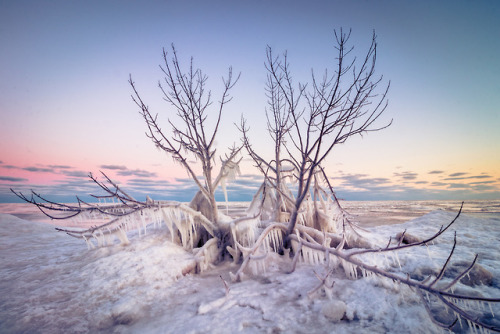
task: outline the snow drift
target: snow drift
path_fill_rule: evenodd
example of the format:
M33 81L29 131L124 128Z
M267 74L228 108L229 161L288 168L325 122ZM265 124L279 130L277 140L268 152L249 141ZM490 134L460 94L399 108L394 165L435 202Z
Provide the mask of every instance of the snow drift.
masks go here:
M388 280L371 277L349 279L340 267L332 271L325 288L314 291L319 282L315 274L321 277L327 274L323 266L299 264L293 274L285 274L290 263L274 253L268 256L265 274L247 277L242 283L231 283L229 273L239 267L229 263L224 263L199 275L190 274L196 265L194 256L171 242L164 225L145 235L130 235L135 241L125 245L114 245L90 250L80 241L55 232L52 226L23 220L7 214L0 214L0 249L2 256L0 267L0 333L60 333L109 332L132 333L204 333L208 332L227 333L286 332L337 333L437 333L442 332L431 321L417 295L408 288ZM456 289L489 297L500 296L500 245L496 242L500 239L499 218L480 218L463 215L454 228L457 232L458 245L454 262L471 261L475 253L479 253L479 264L493 276L490 281L473 285L459 284ZM409 252L400 252L397 259L383 256L374 260L394 271L413 272L423 275L440 267L446 259L453 241L453 233L445 233L433 246L416 248ZM439 226L453 218L455 213L438 210L401 225L380 226L371 229L373 242L384 245L390 237L405 229L414 236L427 236L436 232ZM500 313L497 305L493 305L495 314ZM468 331L465 323L463 331Z

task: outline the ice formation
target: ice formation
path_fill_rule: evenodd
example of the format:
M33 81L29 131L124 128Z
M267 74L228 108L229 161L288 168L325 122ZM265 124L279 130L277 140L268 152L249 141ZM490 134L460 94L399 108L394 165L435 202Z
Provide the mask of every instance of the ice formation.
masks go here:
M304 256L320 264L310 265L301 258L295 271L290 274L275 270L268 266L279 258L271 251L280 241L280 224L270 229L254 254L255 269L259 277L232 284L228 278L235 265L224 263L212 269L209 257L217 255L216 239L209 240L200 248L195 248L190 252L172 243L157 231L152 233L153 224L147 225L147 234L125 246L117 245L82 252L82 243L54 232L51 226L22 221L11 216L0 214L0 247L4 256L0 266L0 287L4 293L0 300L0 332L122 332L126 333L185 332L199 333L203 331L222 332L304 332L327 333L333 330L344 333L375 332L395 333L420 331L427 333L443 333L431 322L423 304L415 292L387 279L373 278L360 268L346 266L347 272L358 276L355 281L345 274L343 264L334 262L334 254L318 253ZM459 261L470 260L473 253L479 253L482 265L496 277L500 275L498 263L500 251L498 220L464 216L457 226L460 247L456 255ZM453 216L443 211L435 211L425 216L403 225L385 225L371 229L373 239L379 244L385 246L389 237L405 229L417 235L425 236L436 231L443 222ZM403 272L414 272L416 268L435 268L429 260L426 246L410 252L400 252L399 259ZM450 299L453 303L473 310L497 324L500 305L473 301ZM438 267L446 258L453 240L451 236L443 235L442 240L428 247ZM379 254L369 254L362 257L366 262L388 270L400 271L396 258ZM456 290L466 292L475 291L484 296L499 296L499 290L497 278L491 285L479 285L473 289L460 283ZM334 323L331 317L343 308L325 306L331 299L346 303L345 320ZM307 293L320 284L314 274L326 272L327 259L331 273L324 287L312 296ZM460 319L456 327L463 332L482 332L473 323ZM186 275L193 266L206 267L202 275ZM229 282L230 292L227 298L219 275ZM484 240L490 247L486 248L476 240ZM264 246L270 254L264 258ZM128 232L131 241L136 233ZM301 240L307 239L300 231ZM275 312L284 308L288 312ZM161 219L162 231L166 230Z
M226 185L227 181L230 181L235 180L238 175L241 175L240 167L239 166L239 162L227 161L224 166L223 170L221 172L221 177L220 181L222 190L224 195L226 206L226 214L228 211L228 197Z
M199 241L200 235L203 232L213 236L213 224L198 212L181 203L168 201L169 202L156 202L157 204L129 213L125 211L118 212L124 214L103 224L84 230L59 229L70 235L83 238L90 249L114 244L116 239L123 244L127 244L129 240L126 233L132 231L138 231L139 235L146 235L149 226L158 227L164 223L169 231L172 242L177 242L182 245L185 249L193 249ZM106 217L100 213L90 212L85 212L75 217L76 222L80 222L89 220L106 221Z

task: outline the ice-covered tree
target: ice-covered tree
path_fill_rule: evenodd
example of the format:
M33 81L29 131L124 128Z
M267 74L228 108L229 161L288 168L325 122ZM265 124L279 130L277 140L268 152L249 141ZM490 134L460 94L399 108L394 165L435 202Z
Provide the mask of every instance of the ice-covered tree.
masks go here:
M391 280L415 289L433 320L440 327L451 329L462 319L466 320L470 328L500 330L485 317L479 317L469 303L472 299L479 304L500 302L500 299L476 297L453 292L456 284L474 268L478 256L449 283L442 282L443 275L452 257L456 244L456 240L447 260L436 274L419 281L401 273L393 273L370 262L365 255L395 253L405 249L426 245L433 242L455 222L460 214L451 222L428 238L408 241L403 231L397 239L392 239L384 246L376 246L351 222L336 197L326 172L322 165L337 145L343 144L353 136L381 130L389 126L391 121L377 125L377 121L386 109L389 84L382 84L382 76L375 76L377 49L376 36L373 32L371 44L366 53L359 61L352 55L353 49L347 45L351 34L341 30L335 33L336 43L336 67L331 71L326 70L320 80L313 72L310 83L294 85L287 55L274 56L271 48L267 47L267 87L268 107L266 111L268 132L274 144L274 155L267 160L252 146L246 121L243 117L240 127L246 149L265 179L263 184L254 198L249 211L258 214L262 221L263 231L252 247L238 246L244 256L241 266L232 278L239 281L246 272L258 271L265 267L266 255L273 252L283 252L292 258L290 270L294 271L298 261L325 266L326 275L317 277L321 282L311 293L320 289L330 290L328 276L338 267L342 267L346 276L354 279L361 276L378 277ZM432 300L439 303L453 315L449 323L438 318L431 309Z
M164 49L163 56L164 64L160 67L165 76L163 82L159 81L159 87L165 100L175 112L179 123L169 117L170 131L164 131L158 120L158 114L152 114L147 106L143 101L131 76L129 81L134 93L133 100L139 107L147 126L147 135L159 149L171 155L174 160L182 165L199 188L199 193L195 197L191 205L194 209L198 210L209 219L215 222L219 220L215 196L215 192L220 183L236 168L235 157L240 149L233 147L230 152L223 161L218 174L214 176L214 171L216 156L215 141L219 128L224 108L231 100L229 93L239 79L239 75L234 79L232 67L229 68L227 78L223 78L223 93L217 105L213 110L209 110L212 106L212 93L206 88L207 77L198 67L195 70L192 57L188 70L184 71L181 67L176 50L172 44L172 59ZM203 177L201 180L192 164L188 158L189 154L195 157L196 163L201 165ZM215 125L211 130L207 124L208 116L215 117Z
M245 217L231 219L218 212L214 191L239 172L236 157L242 147L233 147L221 161L219 173L215 174L216 151L214 145L224 108L231 99L229 93L240 77L233 78L231 67L223 83L223 93L215 108L213 128L209 130L209 110L213 107L211 94L206 89L207 77L190 62L189 68L183 71L173 46L171 59L165 50L161 69L166 79L158 85L177 120L168 120L170 131L161 127L157 114L151 112L141 97L131 77L132 96L146 124L148 136L159 149L167 153L186 170L199 189L189 205L174 201L158 201L148 197L143 201L135 199L104 173L105 183L90 174L90 178L105 194L93 196L105 203L88 203L77 197L77 204L56 203L33 191L30 197L12 191L22 199L37 206L43 212L53 219L74 218L95 223L92 227L81 229L58 229L72 236L84 239L90 248L114 244L117 237L121 243L128 243L127 232L134 229L145 233L151 224L165 224L173 242L192 252L198 271L205 270L222 259L229 259L237 265L232 281L240 281L245 275L262 274L277 255L293 272L299 262L323 267L325 275L317 275L320 284L308 293L320 290L329 291L332 287L330 275L340 272L352 279L363 277L392 281L410 287L418 294L433 320L438 326L449 329L464 320L474 329L500 331L493 318L477 313L473 306L499 303L500 299L464 294L453 289L475 268L477 257L450 280L444 278L456 246L456 239L447 259L438 271L421 280L408 273L396 272L372 262L375 256L428 245L435 241L453 225L461 214L427 238L410 238L405 232L383 245L375 244L351 223L336 197L323 166L325 161L336 146L344 143L353 136L383 129L392 122L377 124L387 105L388 84L382 84L382 77L375 75L377 46L375 33L367 52L359 61L352 55L353 49L347 46L351 33L336 32L336 68L319 78L313 73L310 83L294 85L287 55L275 57L270 47L266 53L268 107L266 111L268 131L274 144L273 158L266 159L252 146L246 121L242 118L243 145L264 177L264 182L254 198ZM448 310L452 320L448 322L438 318L432 308L437 303ZM197 174L197 167L191 162L193 157L201 169L202 177ZM214 307L223 305L225 298L209 305ZM223 279L228 299L229 287Z
M227 246L234 246L234 239L238 235L232 232L229 218L219 212L215 198L216 189L221 185L227 200L226 181L232 179L239 173L239 161L237 156L242 147L233 146L225 156L217 155L215 144L225 106L231 101L230 92L239 79L239 75L235 77L230 66L226 77L222 79L223 89L220 97L215 104L211 92L207 87L208 78L199 68L195 68L192 57L187 69L183 69L173 44L170 55L164 48L163 53L163 64L159 66L165 78L158 85L164 99L167 103L168 122L162 125L157 113L151 112L148 106L143 100L131 75L129 80L132 90L132 99L139 108L147 129L146 135L158 149L165 152L184 168L199 190L188 205L173 201L157 201L148 197L145 201L137 200L124 191L116 182L103 173L104 183L90 173L89 178L104 191L104 195L91 195L100 200L100 204L86 202L77 197L77 205L52 202L34 191L29 198L20 193L13 192L26 201L34 204L50 217L56 219L76 218L96 222L91 228L83 230L59 229L73 236L85 239L91 248L112 243L117 238L122 242L128 242L127 233L131 228L146 231L148 224L164 222L168 226L172 240L191 250L201 246L200 257L203 268L208 263L215 262ZM101 222L108 217L113 217L112 221Z
M352 55L353 48L348 45L350 34L341 29L339 33L335 32L336 44L335 67L332 71L326 70L320 79L313 71L309 84L298 83L295 87L286 52L282 57L274 55L272 49L268 47L266 53L267 87L268 107L266 111L268 122L267 129L274 143L275 150L273 158L266 160L254 149L249 138L249 130L243 118L240 128L243 135L243 143L259 170L265 175L266 183L276 198L273 200L275 216L283 217L283 210L289 215L286 236L292 234L298 221L321 230L333 231L338 229L338 223L346 223L342 210L336 198L322 165L336 146L344 143L351 137L383 129L389 126L391 122L380 125L375 123L386 109L389 84L382 86L382 76L375 76L375 70L377 50L376 36L373 32L371 44L364 56L359 60ZM296 190L293 194L283 183L286 178L296 183ZM332 210L337 213L334 218Z

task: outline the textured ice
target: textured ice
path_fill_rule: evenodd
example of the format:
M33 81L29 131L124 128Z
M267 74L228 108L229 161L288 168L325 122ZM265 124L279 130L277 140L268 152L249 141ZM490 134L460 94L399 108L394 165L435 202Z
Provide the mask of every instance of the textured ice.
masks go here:
M55 232L52 226L23 220L7 214L0 214L0 333L28 332L33 333L107 333L111 332L130 333L265 333L280 332L339 333L442 333L430 320L418 296L410 289L389 280L368 276L352 267L345 270L340 262L333 269L328 282L334 282L332 289L321 288L313 294L307 294L321 283L315 275L324 276L326 255L320 252L305 254L315 266L299 262L295 272L286 274L292 264L276 254L266 257L266 272L256 275L248 274L242 282L232 284L228 273L239 268L231 263L223 263L200 274L190 274L203 256L213 256L209 246L204 254L192 253L172 243L165 225L148 227L146 234L139 237L130 233L131 244L115 244L90 250L79 240ZM479 263L494 276L491 285L467 286L462 284L456 285L456 291L500 297L500 218L464 214L453 228L431 245L401 252L398 257L402 270L423 278L430 271L438 269L446 259L453 242L453 231L457 231L457 248L454 261L471 261L475 253L479 253ZM401 225L388 225L371 228L371 234L374 244L385 246L390 237L405 229L414 236L430 236L455 216L453 212L437 210ZM391 255L369 254L364 260L396 272L400 271L397 259ZM267 246L272 247L281 242L279 234L269 235ZM333 314L342 307L345 303L345 314L339 322ZM472 304L474 308L490 313L489 305ZM338 308L326 306L332 301L339 301ZM499 305L493 305L492 311L500 315ZM228 282L230 292L226 295L224 281ZM354 280L346 272L359 276Z

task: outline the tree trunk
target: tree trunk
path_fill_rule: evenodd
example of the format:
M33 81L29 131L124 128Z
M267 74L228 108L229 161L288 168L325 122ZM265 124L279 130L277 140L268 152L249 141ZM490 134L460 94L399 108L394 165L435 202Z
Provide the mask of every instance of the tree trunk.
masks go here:
M216 223L216 218L218 218L218 215L213 215L217 213L217 209L216 206L214 211L212 205L213 205L217 205L216 204L212 204L212 202L208 200L204 194L203 194L200 189L195 195L188 206L197 211L198 211L202 214L208 219L213 222ZM215 203L215 199L214 198L214 203Z

